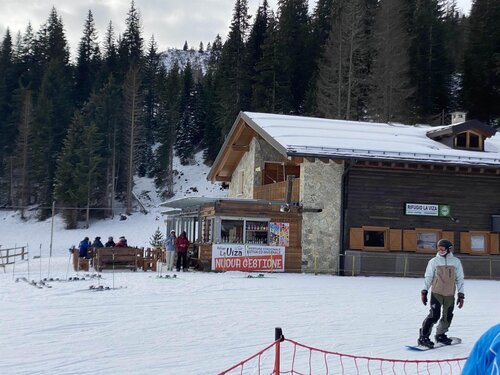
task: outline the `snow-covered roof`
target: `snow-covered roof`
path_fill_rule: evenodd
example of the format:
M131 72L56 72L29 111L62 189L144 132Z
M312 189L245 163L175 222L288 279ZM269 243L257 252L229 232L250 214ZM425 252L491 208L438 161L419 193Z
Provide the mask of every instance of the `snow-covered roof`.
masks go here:
M400 124L363 122L261 113L243 112L239 114L243 120L281 152L289 156L295 156L340 157L344 158L351 157L369 159L382 159L427 162L500 166L500 137L498 133L485 140L485 151L477 151L454 149L428 137L426 133L435 128L427 125L420 125L412 126Z

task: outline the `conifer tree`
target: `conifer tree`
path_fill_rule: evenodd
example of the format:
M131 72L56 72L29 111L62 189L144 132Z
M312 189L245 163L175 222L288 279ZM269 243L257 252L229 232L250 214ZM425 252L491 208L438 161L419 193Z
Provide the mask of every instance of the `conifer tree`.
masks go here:
M8 155L12 154L12 140L15 135L15 127L13 121L13 93L16 86L16 82L15 69L13 57L13 47L11 35L9 29L7 29L5 36L0 46L0 135L0 177L3 169L2 165Z
M442 113L446 113L449 109L449 84L452 66L447 56L443 17L444 15L442 2L438 0L419 0L416 4L411 21L410 34L412 41L410 58L411 72L415 89L415 101L417 116L417 120L434 123L437 117L437 124L442 123Z
M98 172L103 158L99 157L100 137L96 127L94 123L86 127L83 117L78 113L76 113L70 126L64 144L63 149L57 163L57 170L55 180L55 189L54 196L59 205L65 207L63 214L68 229L76 228L80 213L85 209L87 222L88 224L90 206L95 202L94 197L96 193L96 186L100 178Z
M127 16L126 23L126 27L120 47L122 49L122 63L126 70L126 72L131 65L140 65L144 54L143 49L144 41L142 35L142 26L139 11L136 9L134 0L132 0ZM127 54L123 57L123 53ZM123 61L125 57L126 61Z
M164 239L163 234L160 230L158 226L157 228L151 237L149 242L152 247L155 248L159 248L163 246Z
M277 34L277 28L276 21L272 13L268 16L266 32L262 46L262 58L257 63L255 67L256 71L252 88L252 106L253 110L257 111L275 113L285 113L288 106L288 101L286 93L289 92L289 83L284 83L285 79L279 79L282 75L282 68L280 62L280 55L278 51Z
M397 0L385 0L380 3L376 14L372 40L375 53L373 64L371 81L372 87L369 97L369 112L375 121L390 122L405 122L410 118L412 106L410 100L413 91L410 80L409 50L411 41L406 30L406 19L407 10L405 6L405 1Z
M282 102L287 104L283 109L284 114L288 112L293 113L300 114L304 113L305 94L312 71L312 67L313 63L309 41L310 33L310 24L308 14L308 5L307 0L278 0L279 11L277 37L279 58L283 73L278 78L279 85L283 88L288 86L289 92L284 91L280 93Z
M227 133L240 110L246 110L249 106L251 89L249 75L249 68L245 60L246 48L245 44L249 28L248 19L248 9L247 0L236 0L233 12L233 16L228 37L223 47L219 62L219 67L217 71L216 85L217 105L217 125L223 134Z
M222 137L220 128L216 120L217 112L216 107L217 95L216 91L217 85L217 79L220 59L222 51L222 41L220 35L217 35L212 45L207 50L210 54L207 70L204 79L204 99L206 111L205 124L203 135L203 144L205 149L203 155L205 163L211 164L215 159L222 143L221 139Z
M92 12L89 10L86 18L82 37L79 44L77 56L77 62L75 72L75 86L76 102L80 105L86 101L95 85L99 68L100 68L101 57L100 52L97 33Z
M182 165L190 164L193 160L195 145L195 139L197 132L194 111L195 95L193 75L190 62L188 61L183 73L183 86L180 104L180 120L177 127L175 147L176 152L180 159Z
M117 47L115 39L114 29L111 20L108 25L104 39L104 43L102 60L101 69L99 75L99 82L96 87L101 87L107 83L111 74L113 74L115 80L120 77L121 77L118 70L118 54Z
M263 46L267 30L269 13L267 0L264 0L263 4L258 7L254 22L251 28L247 44L247 64L249 68L249 76L251 80L252 92L253 94L253 87L256 83L257 73L257 67L263 57ZM252 95L251 103L253 104L255 100ZM253 110L252 106L249 108Z
M180 71L178 63L174 62L172 69L167 73L163 65L160 71L160 102L158 124L158 138L160 145L156 150L155 154L156 174L155 182L157 187L163 188L163 192L162 197L169 198L173 196L173 167L174 147L176 139L176 127L179 122L180 112L180 101L182 89L181 78L179 72Z
M22 220L24 217L25 207L29 204L31 191L30 187L31 183L31 173L30 164L32 160L31 147L32 133L33 111L32 94L31 90L25 88L21 88L15 93L19 103L19 118L18 133L16 139L16 147L14 157L14 166L15 174L14 178L11 182L12 188L15 188L15 199L11 204L18 207L20 211Z
M499 23L500 15L500 5L497 1L477 0L473 2L470 17L470 23L469 40L465 54L464 87L465 98L468 111L468 117L478 119L496 126L500 126L500 27Z
M368 8L363 0L340 0L334 4L332 19L332 27L319 64L318 75L315 88L316 106L315 114L321 117L343 119L360 119L364 113L364 108L360 106L363 92L362 83L366 81L365 58L366 13Z
M142 80L139 66L131 66L127 74L123 89L124 97L124 109L125 131L124 145L126 150L123 156L124 163L123 166L126 185L125 197L126 209L126 213L130 214L132 211L134 176L137 170L139 155L139 151L145 144L142 119L143 100L141 94L141 88Z
M84 117L86 124L95 124L98 130L101 135L102 143L99 154L104 161L101 173L103 178L99 178L97 205L109 208L109 216L113 216L113 210L117 187L120 155L119 150L123 149L123 138L119 136L122 132L122 128L123 120L122 116L123 100L121 88L116 83L111 74L108 81L99 92L93 94L84 109Z

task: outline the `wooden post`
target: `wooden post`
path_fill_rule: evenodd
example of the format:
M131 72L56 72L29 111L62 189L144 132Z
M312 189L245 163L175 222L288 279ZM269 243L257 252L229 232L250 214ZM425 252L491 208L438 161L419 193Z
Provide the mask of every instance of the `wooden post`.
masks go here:
M352 258L352 276L355 276L355 255L353 255Z
M280 374L280 344L283 340L284 342L284 337L282 333L282 329L276 326L275 331L275 342L276 340L275 349L275 361L274 370L273 374L278 375Z

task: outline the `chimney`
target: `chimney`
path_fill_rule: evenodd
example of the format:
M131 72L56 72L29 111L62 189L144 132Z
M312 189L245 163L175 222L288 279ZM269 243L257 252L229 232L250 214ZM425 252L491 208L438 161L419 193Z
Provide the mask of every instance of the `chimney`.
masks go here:
M466 121L466 112L456 111L451 113L451 125L452 125L464 122Z

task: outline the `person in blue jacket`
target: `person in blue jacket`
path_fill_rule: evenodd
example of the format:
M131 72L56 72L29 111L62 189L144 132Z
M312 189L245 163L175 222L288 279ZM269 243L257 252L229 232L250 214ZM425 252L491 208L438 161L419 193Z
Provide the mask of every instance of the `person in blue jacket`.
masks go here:
M79 244L79 257L87 257L88 249L91 245L91 244L88 237L85 237Z
M484 333L475 344L466 362L461 375L500 375L500 324L496 324Z

